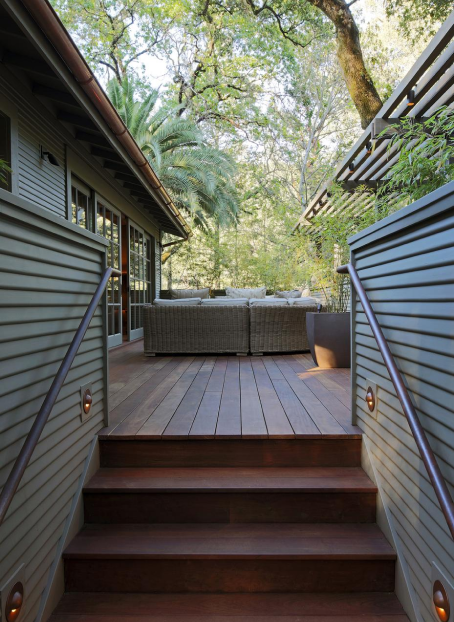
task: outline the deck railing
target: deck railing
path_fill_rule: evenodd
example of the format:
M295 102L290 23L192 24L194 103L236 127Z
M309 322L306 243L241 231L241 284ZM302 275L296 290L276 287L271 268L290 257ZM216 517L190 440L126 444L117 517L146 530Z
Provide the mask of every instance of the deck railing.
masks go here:
M18 487L35 449L47 421L70 369L94 314L103 295L109 280L112 275L118 276L122 273L109 266L103 274L101 279L83 317L56 375L39 411L0 495L0 525L1 525L10 506Z
M397 367L396 363L372 307L360 278L355 268L351 263L340 267L336 270L342 274L349 274L352 282L363 308L391 379L411 430L439 502L452 536L454 539L454 503L438 464L405 385L401 374Z

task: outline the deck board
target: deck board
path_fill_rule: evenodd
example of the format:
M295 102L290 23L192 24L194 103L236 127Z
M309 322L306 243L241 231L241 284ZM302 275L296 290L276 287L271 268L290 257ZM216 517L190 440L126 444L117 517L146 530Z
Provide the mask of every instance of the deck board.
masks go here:
M100 431L100 436L111 440L131 438L142 439L233 439L238 438L261 439L272 438L279 439L360 436L360 429L351 424L350 369L321 369L315 366L309 353L241 357L231 356L166 356L147 358L143 355L143 342L139 341L113 350L109 356L111 382L109 387L110 401L109 426Z

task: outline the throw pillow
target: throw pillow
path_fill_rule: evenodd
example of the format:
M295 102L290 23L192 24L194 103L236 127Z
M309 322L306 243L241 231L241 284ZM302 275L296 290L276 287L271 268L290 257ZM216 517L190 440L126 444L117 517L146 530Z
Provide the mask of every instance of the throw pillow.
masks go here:
M228 297L233 298L245 298L249 299L253 298L258 299L264 299L266 295L266 287L254 288L240 288L226 287L226 293Z
M204 288L200 289L170 289L170 295L172 300L179 299L186 299L199 298L204 299L209 298L210 288Z

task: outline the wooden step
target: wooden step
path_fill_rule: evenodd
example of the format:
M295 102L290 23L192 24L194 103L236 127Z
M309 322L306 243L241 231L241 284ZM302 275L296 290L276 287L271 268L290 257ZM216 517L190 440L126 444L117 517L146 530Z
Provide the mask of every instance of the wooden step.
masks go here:
M322 598L319 594L137 594L112 594L88 593L81 598L79 594L65 594L49 622L98 622L101 615L104 622L197 622L378 622L408 622L408 619L394 594L382 593L324 594Z
M121 468L102 469L93 477L84 490L85 522L90 523L135 523L198 522L202 523L309 522L331 523L336 522L374 522L376 510L376 487L360 467L324 467L214 468L200 467L196 468Z
M340 438L297 438L289 440L277 439L250 439L196 440L190 439L177 441L173 440L120 440L109 437L100 440L101 467L324 467L355 467L361 465L361 438L347 436Z
M296 592L392 591L394 587L395 553L376 525L320 524L167 524L145 525L87 525L72 542L64 554L67 591L142 592Z

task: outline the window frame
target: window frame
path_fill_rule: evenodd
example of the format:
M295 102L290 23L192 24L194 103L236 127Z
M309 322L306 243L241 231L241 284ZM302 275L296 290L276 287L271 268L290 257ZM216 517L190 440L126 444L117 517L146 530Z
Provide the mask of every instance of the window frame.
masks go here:
M95 198L93 190L77 177L71 175L69 191L69 198L70 202L69 207L69 219L71 223L87 231L94 233L96 233L95 212L94 208ZM72 208L72 192L74 187L78 193L80 192L88 197L87 214L87 227L84 227L77 222L77 216L76 218L76 222L73 221Z
M12 170L10 188L9 190L2 188L1 189L12 194L17 195L19 194L18 165L18 129L17 108L11 100L1 93L0 94L0 112L9 118L10 122L10 166Z

